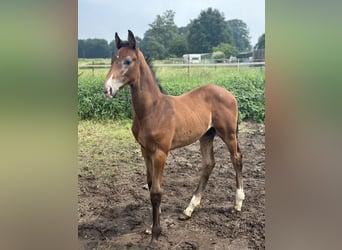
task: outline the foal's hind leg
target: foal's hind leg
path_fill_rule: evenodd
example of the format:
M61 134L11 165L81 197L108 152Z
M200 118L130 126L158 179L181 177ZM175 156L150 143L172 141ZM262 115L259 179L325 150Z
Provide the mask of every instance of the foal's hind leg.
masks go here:
M215 129L211 128L207 133L200 138L200 146L202 157L202 164L201 175L199 183L195 192L194 193L189 205L183 212L184 216L181 216L180 219L188 219L191 217L192 213L196 207L200 204L202 193L205 188L210 175L215 165L213 150L213 140L215 136Z
M147 154L146 150L142 147L141 146L141 150L145 163L146 169L147 185L148 190L150 190L152 185L152 161L151 157Z
M241 154L237 140L237 136L235 131L229 133L228 136L222 138L226 145L227 145L236 174L236 191L235 208L237 211L241 211L243 200L245 199L245 195L243 190L242 163L242 154Z

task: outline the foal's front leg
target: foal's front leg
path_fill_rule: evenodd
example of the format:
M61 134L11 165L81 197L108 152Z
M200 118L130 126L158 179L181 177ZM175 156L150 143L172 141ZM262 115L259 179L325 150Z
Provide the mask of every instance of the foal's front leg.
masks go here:
M161 231L160 222L160 208L162 192L161 187L162 178L166 160L168 154L161 150L157 149L154 153L151 154L152 166L153 169L152 174L152 182L150 190L150 197L152 205L153 211L152 239L150 243L150 244L154 244L160 235Z
M145 162L146 170L147 183L146 186L143 187L149 190L149 191L151 190L152 182L152 171L153 173L152 164L152 160L150 154L149 155L143 147L141 147L142 156L143 156ZM152 233L152 223L151 225L148 229L147 227L144 232L147 234L151 235Z
M146 189L147 189L150 191L151 191L152 183L152 177L153 169L151 155L147 153L145 149L142 147L141 146L141 151L145 162L146 170L147 183L146 186L147 186ZM152 233L152 228L153 224L150 224L152 225L148 228L146 228L144 232L147 234L151 235ZM161 214L161 208L159 205L159 214ZM145 189L145 186L144 187Z

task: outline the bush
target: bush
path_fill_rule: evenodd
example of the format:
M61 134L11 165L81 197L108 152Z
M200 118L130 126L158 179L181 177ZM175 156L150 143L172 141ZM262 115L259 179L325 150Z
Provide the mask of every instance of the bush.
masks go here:
M96 119L112 119L119 120L123 119L132 118L131 105L130 106L131 100L129 88L124 88L117 96L114 100L105 98L102 88L104 83L100 79L95 77L96 78L87 78L83 81L80 81L78 87L78 113L79 119L83 120Z
M213 51L212 58L216 63L220 63L224 61L225 56L224 52L220 51L215 51L214 53Z
M225 43L220 43L218 46L214 47L213 48L214 53L216 52L220 52L224 53L224 57L227 58L231 58L229 57L238 55L238 51L233 45Z
M264 80L260 79L256 79L255 76L235 76L230 81L222 82L220 85L231 91L238 101L239 111L239 120L250 119L259 122L263 122L265 118L265 108L264 85Z
M215 69L211 68L203 69L199 68L191 69L191 75L188 74L186 69L182 69L158 68L157 76L166 92L171 95L179 95L199 86L209 83L214 83L223 87L232 92L238 101L239 105L239 120L250 119L259 122L263 122L265 118L265 103L264 90L265 78L264 71L259 68L247 68L238 70L236 69L229 69L225 67ZM114 100L106 99L102 93L103 77L82 76L79 80L78 91L78 99L79 107L78 112L80 120L93 119L109 119L118 120L132 118L132 109L130 92L130 88L126 87L120 91Z

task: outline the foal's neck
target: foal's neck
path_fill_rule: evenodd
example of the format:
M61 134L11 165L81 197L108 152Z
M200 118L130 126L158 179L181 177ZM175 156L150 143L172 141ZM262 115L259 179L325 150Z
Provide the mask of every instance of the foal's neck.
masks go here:
M142 54L140 53L139 57L140 63L139 67L140 75L135 83L131 84L131 91L133 107L135 115L139 119L141 119L150 113L159 102L162 99L163 95L160 90L158 85L152 73L150 68L147 64Z

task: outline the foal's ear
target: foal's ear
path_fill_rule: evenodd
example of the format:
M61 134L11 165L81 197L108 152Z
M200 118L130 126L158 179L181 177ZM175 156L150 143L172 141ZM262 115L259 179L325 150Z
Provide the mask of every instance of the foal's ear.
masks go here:
M121 40L118 35L116 31L115 36L115 41L117 50L121 48L122 47L121 42Z
M128 40L129 46L130 48L135 49L136 47L136 41L133 33L131 32L133 31L128 30Z

